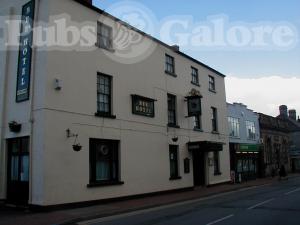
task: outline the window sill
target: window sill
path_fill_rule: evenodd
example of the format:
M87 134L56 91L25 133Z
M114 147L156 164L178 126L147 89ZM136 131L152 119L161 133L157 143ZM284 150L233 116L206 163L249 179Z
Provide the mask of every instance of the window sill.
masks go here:
M99 182L91 183L87 184L87 187L90 188L96 187L107 186L119 185L123 185L125 183L121 181L102 181L104 182Z
M170 71L165 71L165 73L174 77L176 77L178 76L174 73L168 72Z
M169 180L179 180L183 178L181 176L177 176L175 177L170 177Z
M105 114L104 114L100 112L96 112L95 115L97 117L101 117L113 119L116 119L116 116L115 115Z
M210 133L215 134L221 134L217 131L213 131Z
M196 82L191 81L191 85L192 84L196 86L200 87L200 84L198 83L194 83Z
M167 126L172 128L176 128L180 129L180 126L179 126L175 124L168 124Z
M133 115L141 116L150 118L154 118L155 117L154 113L153 115L147 115L142 113L132 112Z
M230 136L231 139L240 139L240 137L234 136Z
M223 174L220 172L216 172L215 171L214 176L219 176Z
M209 91L215 94L216 94L216 90L209 89Z
M204 131L200 128L195 128L193 130L198 132L202 132Z

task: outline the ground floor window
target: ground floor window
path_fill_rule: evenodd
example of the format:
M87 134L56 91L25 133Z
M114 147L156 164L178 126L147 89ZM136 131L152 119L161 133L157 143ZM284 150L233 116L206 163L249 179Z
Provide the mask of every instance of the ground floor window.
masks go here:
M257 177L258 169L258 161L256 156L252 155L244 154L242 157L238 155L237 158L237 162L236 169L237 175L241 175L241 178L244 180L254 179Z
M169 151L170 167L170 179L175 179L179 178L178 165L178 146L174 145L170 145L169 147Z
M119 181L119 152L118 147L119 145L119 141L112 140L94 139L90 139L90 183L101 183Z
M216 151L213 153L214 165L214 173L215 175L219 175L221 174L220 169L220 158L219 153L220 152Z

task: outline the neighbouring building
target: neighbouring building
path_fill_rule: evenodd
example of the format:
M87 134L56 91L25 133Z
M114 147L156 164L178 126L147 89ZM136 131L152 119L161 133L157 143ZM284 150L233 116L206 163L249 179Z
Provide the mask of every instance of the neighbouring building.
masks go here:
M289 152L290 164L290 168L292 172L299 172L300 170L300 124L299 117L297 121L297 111L293 109L288 110L287 106L286 105L282 105L281 107L280 105L280 114L278 117L288 122L290 129L290 145Z
M61 18L66 18L67 25L84 25L91 21L91 28L97 31L93 38L93 50L80 51L81 46L66 51L63 47L51 48L45 45L31 48L32 32L27 33L19 39L23 44L20 48L20 53L7 46L0 46L7 49L0 52L0 147L0 198L8 202L44 206L100 200L158 192L191 188L197 185L212 185L230 181L228 124L224 77L221 73L181 52L177 46L170 46L146 34L93 6L88 1L72 0L10 0L1 2L1 14L11 17L22 12L25 19L21 31L43 21L42 26L53 25L57 14ZM134 37L129 48L145 52L141 55L131 55L124 42L120 49L116 38L122 31ZM15 39L13 28L9 29L8 39ZM32 22L26 18L33 18ZM68 23L68 18L73 21Z
M260 133L264 147L263 152L264 166L264 175L269 176L277 173L277 172L282 165L284 165L287 171L290 171L289 158L290 136L290 126L287 120L283 119L279 117L274 117L260 113L259 114Z
M262 168L261 169L262 161L262 154L258 116L258 114L254 112L245 105L240 103L235 103L231 104L227 103L228 116L230 151L230 165L231 171L234 171L235 176L235 180L239 182L257 178L261 176Z

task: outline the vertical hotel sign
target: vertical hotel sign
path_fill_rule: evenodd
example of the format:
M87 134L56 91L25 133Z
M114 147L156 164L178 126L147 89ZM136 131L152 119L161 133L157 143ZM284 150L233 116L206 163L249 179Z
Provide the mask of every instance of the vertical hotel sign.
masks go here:
M33 34L33 26L34 14L35 2L36 1L32 0L26 4L22 8L21 26L20 35L20 44L18 64L17 84L16 97L16 102L20 102L29 100L30 90L30 85L31 63L32 54Z

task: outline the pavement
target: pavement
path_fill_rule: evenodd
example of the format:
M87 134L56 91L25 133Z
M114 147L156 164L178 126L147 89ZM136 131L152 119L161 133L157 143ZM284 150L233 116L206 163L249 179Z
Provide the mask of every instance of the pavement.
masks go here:
M84 224L84 221L92 221L96 219L123 214L125 213L134 212L141 210L155 209L155 207L166 207L178 204L184 204L189 201L205 201L206 198L216 197L223 194L236 196L234 194L244 190L247 191L255 191L257 187L280 186L285 182L293 182L293 180L300 180L300 174L293 174L289 176L289 181L278 181L278 178L267 178L254 180L239 184L226 184L209 187L200 187L190 191L156 195L157 196L144 197L128 200L116 201L109 203L102 204L86 207L66 209L46 212L34 212L27 209L18 209L0 205L0 225L59 225ZM154 224L148 222L147 225ZM130 223L128 224L132 225L135 223ZM182 215L182 212L178 214ZM211 215L208 212L207 215Z

